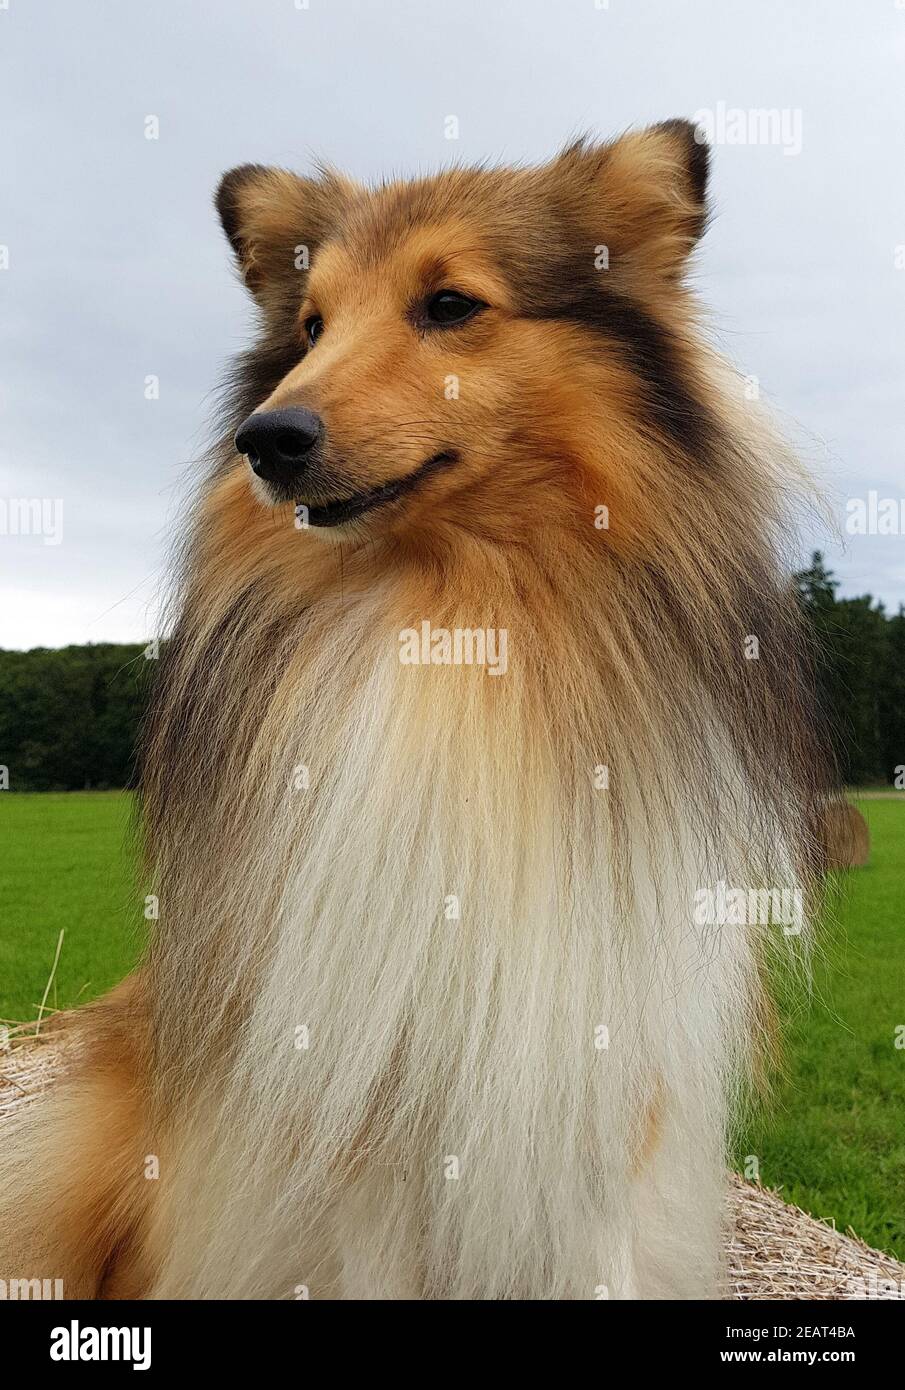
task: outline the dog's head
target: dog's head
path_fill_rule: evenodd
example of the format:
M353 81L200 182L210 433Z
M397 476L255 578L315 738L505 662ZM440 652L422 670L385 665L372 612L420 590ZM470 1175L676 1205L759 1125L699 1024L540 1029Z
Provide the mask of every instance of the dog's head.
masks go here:
M513 636L510 680L461 687L515 730L511 766L519 765L522 742L561 748L577 788L602 748L623 747L632 778L659 794L660 738L676 785L698 789L674 823L721 824L721 802L737 802L736 768L760 791L764 845L796 842L795 816L809 826L821 761L807 725L810 697L794 599L785 578L786 530L797 492L787 456L698 335L684 272L706 219L707 150L687 123L671 122L597 146L579 142L542 168L461 170L367 190L326 171L313 178L247 165L225 176L218 194L219 213L261 320L260 340L238 363L215 472L194 512L182 568L181 618L156 695L144 762L154 821L181 855L217 789L223 844L235 834L251 801L284 796L280 759L269 755L297 722L321 750L340 746L357 690L390 692L404 735L439 725L457 748L485 716L471 703L412 706L418 684L398 660L399 633L429 619L434 629L504 629ZM297 529L293 505L304 507L308 529Z
M686 122L670 122L598 147L580 141L540 169L452 170L432 178L366 190L326 170L314 179L260 166L242 166L223 177L217 207L246 284L261 310L263 336L246 361L231 431L236 430L228 467L240 468L260 504L300 508L311 528L419 530L446 520L489 533L546 525L566 497L588 512L621 499L622 528L631 527L630 476L641 471L647 446L693 456L706 447L707 412L696 386L685 332L689 316L682 278L687 258L704 225L707 151Z

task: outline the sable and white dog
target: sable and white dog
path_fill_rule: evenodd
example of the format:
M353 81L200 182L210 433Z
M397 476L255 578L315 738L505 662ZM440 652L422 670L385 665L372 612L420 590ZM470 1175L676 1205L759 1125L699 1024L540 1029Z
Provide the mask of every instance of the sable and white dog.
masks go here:
M60 1276L70 1296L189 1298L502 1299L694 1298L717 1292L726 1138L733 1099L770 1031L762 968L781 925L702 918L695 902L718 886L808 892L818 877L814 813L821 787L806 664L783 559L793 464L698 332L684 271L705 222L706 147L678 120L598 146L579 141L543 168L462 170L368 190L325 170L313 178L247 165L223 179L217 205L244 279L260 308L261 340L235 369L222 436L184 552L178 610L142 744L141 802L149 886L160 898L158 930L136 975L75 1020L84 1041L66 1078L1 1134L0 1271Z

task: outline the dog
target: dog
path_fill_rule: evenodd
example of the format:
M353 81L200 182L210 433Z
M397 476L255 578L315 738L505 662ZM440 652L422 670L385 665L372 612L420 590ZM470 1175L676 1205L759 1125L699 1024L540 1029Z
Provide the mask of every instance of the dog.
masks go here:
M707 339L687 278L707 217L708 149L688 122L671 121L600 144L582 138L540 168L466 169L367 189L323 167L310 177L250 164L224 176L215 203L261 331L229 379L217 444L178 561L176 610L141 743L140 798L147 883L160 902L154 937L136 974L75 1018L81 1045L64 1078L4 1129L0 1162L0 1271L63 1277L67 1297L191 1299L691 1299L718 1295L727 1138L738 1096L757 1072L774 1031L765 974L771 957L807 939L809 907L794 928L695 911L700 894L770 889L815 898L822 878L816 810L825 792L809 662L788 577L793 502L809 481Z

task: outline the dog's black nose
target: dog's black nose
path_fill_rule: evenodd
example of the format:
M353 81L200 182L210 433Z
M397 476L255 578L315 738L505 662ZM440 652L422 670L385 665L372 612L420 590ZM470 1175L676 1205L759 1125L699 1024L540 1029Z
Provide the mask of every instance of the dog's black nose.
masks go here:
M302 407L293 407L255 413L248 417L236 433L234 442L238 452L246 456L254 472L268 482L289 487L300 479L306 467L312 450L323 435L323 422L315 412Z

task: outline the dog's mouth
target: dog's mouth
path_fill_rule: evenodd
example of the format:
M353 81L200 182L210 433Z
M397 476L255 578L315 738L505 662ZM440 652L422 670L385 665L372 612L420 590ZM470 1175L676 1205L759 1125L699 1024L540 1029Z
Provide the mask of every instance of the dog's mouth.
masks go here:
M394 501L412 491L429 475L441 468L456 463L458 456L455 451L447 450L434 455L412 473L402 478L384 483L372 489L320 505L312 505L296 500L296 516L313 526L326 527L338 526L351 521L376 508Z

